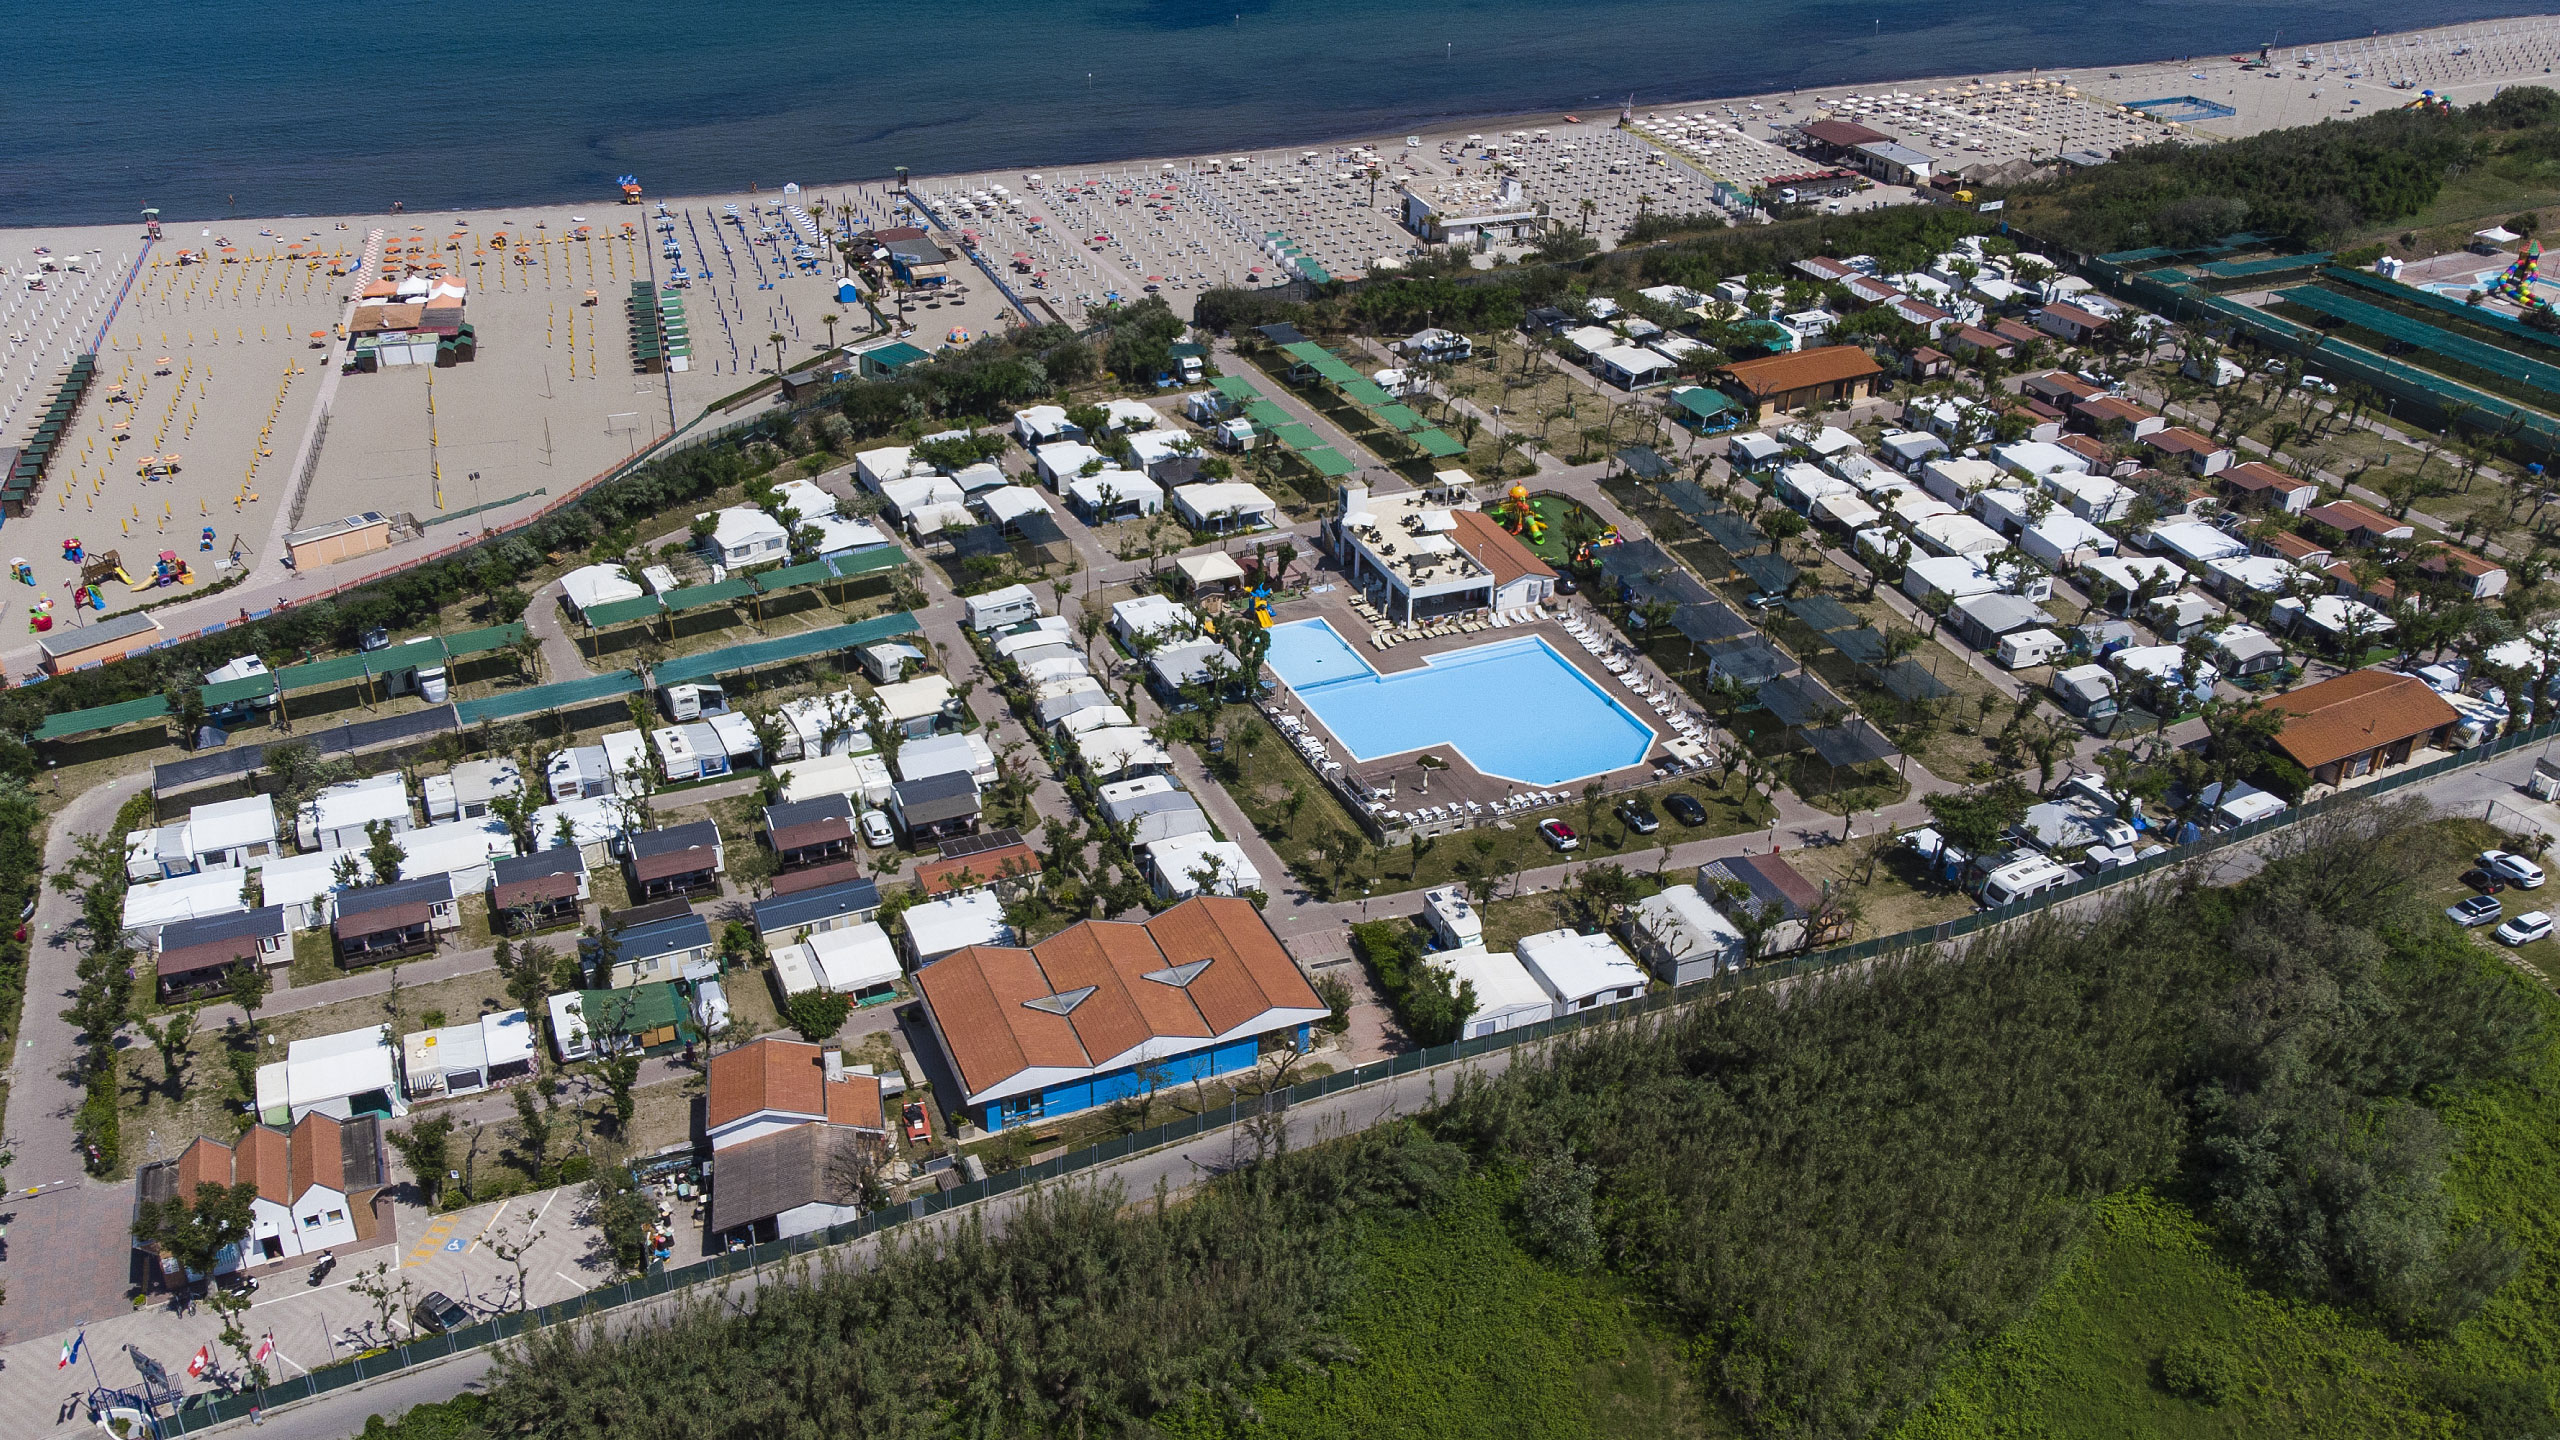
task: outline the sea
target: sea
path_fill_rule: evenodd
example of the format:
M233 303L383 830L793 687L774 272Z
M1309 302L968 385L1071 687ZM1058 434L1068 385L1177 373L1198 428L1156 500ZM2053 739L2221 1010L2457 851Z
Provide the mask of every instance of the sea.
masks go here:
M2381 0L1486 0L764 0L746 5L627 0L605 5L381 0L361 6L121 0L114 4L9 4L0 104L0 226L114 223L153 205L171 220L381 210L397 199L411 212L612 199L616 177L635 173L654 195L707 193L1000 168L1051 168L1326 142L1471 119L1649 106L1711 97L2034 67L2066 70L2319 42L2533 11L2531 0L2432 0L2418 12Z

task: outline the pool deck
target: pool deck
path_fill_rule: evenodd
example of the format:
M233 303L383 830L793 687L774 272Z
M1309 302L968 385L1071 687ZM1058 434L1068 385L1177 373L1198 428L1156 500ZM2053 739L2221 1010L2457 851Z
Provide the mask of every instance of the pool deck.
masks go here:
M1498 629L1405 642L1383 652L1369 645L1373 627L1349 608L1352 591L1339 585L1333 592L1284 602L1273 615L1278 624L1323 618L1375 671L1389 675L1422 667L1429 657L1508 639L1538 636L1656 734L1647 763L1619 768L1599 777L1610 793L1659 783L1653 767L1668 757L1661 743L1671 734L1667 725L1626 692L1622 684L1552 619ZM1392 788L1398 797L1389 804L1408 811L1420 805L1487 804L1536 788L1479 772L1448 745L1429 746L1363 762L1352 761L1348 746L1284 684L1276 698L1284 709L1322 732L1354 775L1373 788ZM1430 772L1427 796L1419 791L1425 774L1414 761L1427 750L1450 763L1447 770ZM1530 819L1559 813L1578 827L1579 813L1566 805L1525 812ZM1577 793L1586 780L1568 787Z

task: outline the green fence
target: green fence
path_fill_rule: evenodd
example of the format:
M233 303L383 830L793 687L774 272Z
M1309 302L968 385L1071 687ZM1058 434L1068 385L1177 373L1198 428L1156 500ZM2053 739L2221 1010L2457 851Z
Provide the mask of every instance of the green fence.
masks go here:
M598 1287L575 1299L500 1317L388 1350L371 1360L355 1359L267 1387L262 1402L270 1407L308 1399L395 1371L515 1337L528 1330L651 1299L674 1290L725 1278L1080 1172L1387 1079L1757 987L1820 975L1887 955L1949 942L2148 876L2363 800L2560 738L2560 720L2488 742L2478 748L2388 774L2349 794L2316 800L2129 865L2109 869L2014 906L1800 956L1766 962L1622 1004L1403 1054L1246 1099L873 1212L843 1224ZM186 1434L238 1419L252 1409L252 1396L223 1397L163 1419L164 1431Z

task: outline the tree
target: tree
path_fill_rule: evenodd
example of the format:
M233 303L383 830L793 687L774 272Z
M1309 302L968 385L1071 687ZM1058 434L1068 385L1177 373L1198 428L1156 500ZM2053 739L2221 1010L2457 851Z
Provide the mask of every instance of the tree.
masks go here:
M234 966L225 976L227 998L243 1011L247 1029L253 1037L257 1034L257 1012L270 992L272 979L262 965L249 963Z
M845 1022L852 1010L848 998L841 994L820 990L809 990L790 996L782 1017L803 1039L812 1043L822 1043L832 1038Z
M449 1144L457 1125L450 1114L440 1114L423 1119L415 1119L403 1130L386 1132L386 1137L407 1166L418 1185L423 1203L432 1209L439 1204L449 1168Z
M132 1227L134 1237L180 1265L187 1278L213 1275L225 1252L233 1250L250 1234L257 1186L250 1181L228 1186L206 1183L197 1186L192 1196L180 1194L166 1200L138 1202Z
M373 1306L381 1344L396 1343L400 1337L396 1326L409 1311L416 1289L414 1281L404 1275L395 1275L389 1261L379 1261L368 1270L359 1271L350 1284L350 1289L367 1299Z
M646 1269L650 1226L656 1218L655 1203L617 1152L598 1156L584 1193L588 1208L588 1219L601 1232L607 1252L621 1274L636 1275Z
M1979 862L2022 820L2035 798L2016 780L2004 778L1990 785L1960 792L1939 792L1923 799L1941 836Z
M610 1107L616 1123L616 1133L627 1137L628 1127L636 1112L636 1099L633 1092L638 1079L641 1058L637 1051L626 1050L602 1060L598 1067L598 1075L606 1090Z
M509 1298L517 1311L521 1312L528 1308L526 1278L527 1258L535 1244L545 1237L547 1232L535 1226L541 1215L538 1209L528 1207L518 1221L525 1228L520 1237L502 1222L483 1237L483 1246L512 1270Z
M784 364L783 350L788 337L780 331L769 332L768 341L773 347L776 359L776 373L781 374Z
M157 1051L162 1065L167 1092L173 1100L184 1098L190 1042L194 1035L197 1013L191 1009L181 1009L170 1014L158 1024L144 1019L139 1027Z
M388 822L375 821L367 823L366 832L368 842L365 854L377 885L395 884L400 878L404 852Z

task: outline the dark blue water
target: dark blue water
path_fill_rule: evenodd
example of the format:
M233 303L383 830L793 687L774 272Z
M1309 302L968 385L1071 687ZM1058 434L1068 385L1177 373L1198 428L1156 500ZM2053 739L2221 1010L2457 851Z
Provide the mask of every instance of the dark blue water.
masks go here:
M655 195L882 177L901 164L919 174L1231 151L1396 131L1426 120L1612 107L1632 90L1640 105L1776 89L2005 69L2090 67L2529 12L2535 0L2434 0L2420 8L2379 0L2009 0L1173 0L1040 4L779 0L730 5L634 0L605 4L184 4L166 0L0 6L0 225L118 222L153 204L172 218L469 206L610 199L615 175L636 171Z

